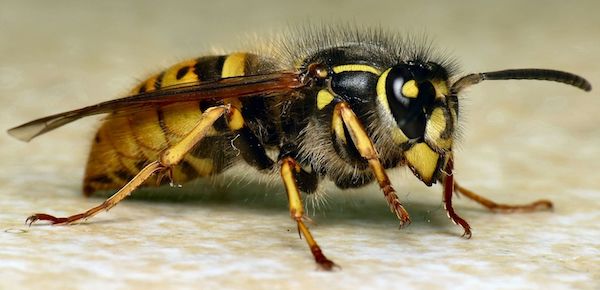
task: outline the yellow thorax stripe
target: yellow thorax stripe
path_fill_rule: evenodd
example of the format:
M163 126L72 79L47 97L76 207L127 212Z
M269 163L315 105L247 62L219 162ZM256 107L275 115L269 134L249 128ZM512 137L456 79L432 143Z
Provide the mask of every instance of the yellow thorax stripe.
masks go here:
M334 73L338 73L352 71L365 72L369 72L377 75L381 75L381 71L374 67L368 65L358 64L346 64L348 65L344 65L334 66L333 69Z

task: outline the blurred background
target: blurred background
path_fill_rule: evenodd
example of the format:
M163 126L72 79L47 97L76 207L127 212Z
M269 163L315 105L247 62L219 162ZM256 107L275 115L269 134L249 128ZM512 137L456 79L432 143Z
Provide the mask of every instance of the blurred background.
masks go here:
M483 83L469 90L462 98L462 135L456 156L456 178L468 187L499 202L522 203L548 197L556 203L554 212L506 215L494 214L463 198L456 201L456 209L475 228L472 240L461 239L462 230L447 220L441 201L441 186L426 187L404 169L394 171L391 178L414 222L401 232L376 186L342 193L327 185L328 203L317 210L308 209L314 220L312 231L326 254L344 269L331 274L317 271L310 254L290 220L283 188L246 182L233 174L217 184L200 183L175 190L145 191L87 223L71 227L23 226L24 219L33 212L47 212L59 215L73 214L102 202L102 198L85 199L81 194L81 180L91 138L101 118L86 118L25 144L0 133L0 200L0 289L28 288L73 289L257 288L313 289L333 287L343 289L399 288L596 289L600 284L600 177L600 99L596 90L588 94L571 87L549 82L508 81ZM438 48L458 59L462 73L529 67L560 69L584 75L596 88L600 81L600 24L597 1L376 1L218 1L202 3L197 1L1 1L0 8L0 129L5 130L32 119L122 96L141 79L178 61L218 51L242 50L252 37L265 38L290 26L350 23L360 26L380 26L397 33L426 33Z

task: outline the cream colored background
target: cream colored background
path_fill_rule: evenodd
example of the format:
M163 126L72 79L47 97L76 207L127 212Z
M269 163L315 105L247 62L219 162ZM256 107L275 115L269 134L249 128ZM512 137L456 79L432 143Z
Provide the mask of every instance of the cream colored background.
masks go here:
M427 188L402 168L391 176L414 222L400 232L379 191L373 186L349 193L330 190L328 205L315 212L313 232L327 255L344 268L334 273L316 272L312 257L289 219L283 189L237 181L142 193L87 223L71 227L23 226L24 217L36 211L68 215L102 202L99 198L83 199L79 190L89 142L99 118L81 120L26 144L0 133L0 289L65 289L225 289L230 288L283 289L437 289L441 288L464 289L598 289L600 285L600 178L600 95L552 83L511 81L485 83L470 90L463 99L463 136L456 159L456 176L463 184L501 202L525 202L550 197L557 207L553 213L502 215L489 213L474 203L459 198L456 208L474 227L472 240L460 239L461 229L448 221L441 205L441 187ZM427 32L436 44L459 59L464 72L523 67L542 67L573 71L586 77L597 87L600 82L600 22L598 1L386 1L303 1L286 3L278 1L151 2L49 1L0 1L0 128L4 130L34 118L118 97L146 75L179 60L204 54L212 48L239 49L240 37L255 33L261 35L291 23L348 22L364 25L378 24L397 32Z

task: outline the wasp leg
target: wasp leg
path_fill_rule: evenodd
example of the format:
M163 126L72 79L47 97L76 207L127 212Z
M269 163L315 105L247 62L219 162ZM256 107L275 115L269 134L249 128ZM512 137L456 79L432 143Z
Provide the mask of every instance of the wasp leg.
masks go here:
M463 237L470 239L472 235L470 226L467 221L460 217L455 211L452 205L452 199L456 184L455 185L453 174L453 162L451 158L447 164L444 171L446 175L443 177L444 195L443 200L446 211L449 218L456 224L461 226L464 230Z
M217 120L224 114L230 115L240 111L230 106L218 106L207 109L204 113L203 117L193 129L178 143L162 152L158 160L153 162L146 166L121 189L101 204L84 212L67 217L55 217L51 215L40 213L35 214L27 218L26 223L31 224L40 220L49 221L53 224L69 224L90 218L103 210L107 211L116 205L129 195L155 173L165 171L178 164L191 149L203 138L214 123Z
M310 232L307 226L305 225L303 220L304 216L304 210L295 175L301 172L301 168L295 160L291 157L285 157L280 160L280 173L288 196L289 208L291 216L297 223L299 232L304 236L317 264L324 270L332 270L337 265L325 256Z
M372 171L379 185L383 192L387 202L392 212L394 212L400 221L400 227L407 225L411 222L409 215L402 205L387 175L383 166L380 161L376 150L372 142L368 136L364 128L356 116L347 103L341 102L336 105L334 111L334 118L341 117L350 134L353 141L360 155L367 160Z
M494 212L504 213L527 212L550 210L553 208L552 202L548 200L540 200L527 204L516 205L504 204L500 204L479 195L472 191L461 186L455 182L454 187L454 191L458 193L462 194L485 207Z

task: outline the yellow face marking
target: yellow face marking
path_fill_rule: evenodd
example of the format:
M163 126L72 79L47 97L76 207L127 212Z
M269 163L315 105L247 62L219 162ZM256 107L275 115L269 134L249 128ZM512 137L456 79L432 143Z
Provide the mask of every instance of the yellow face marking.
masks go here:
M423 143L418 143L412 146L409 150L404 152L405 158L409 166L415 175L428 185L431 185L433 180L433 176L437 167L438 161L440 157L439 154L432 150L427 144Z
M377 93L377 97L379 101L386 110L390 113L392 113L391 112L387 98L386 91L386 79L391 69L392 68L388 69L379 77L376 88Z
M317 97L317 106L320 111L322 109L333 101L334 97L332 93L327 90L329 89L322 89L318 92Z
M425 133L425 138L430 142L437 147L441 149L447 149L451 148L452 144L452 139L442 139L441 136L442 132L446 129L447 121L443 111L440 107L433 110L427 123Z
M341 65L333 67L333 69L334 73L338 73L350 71L369 72L377 75L381 75L381 71L376 68L373 67L368 65L358 64L349 64L345 65Z
M402 93L405 97L410 98L415 98L418 96L419 90L418 88L415 80L408 80L402 87Z

